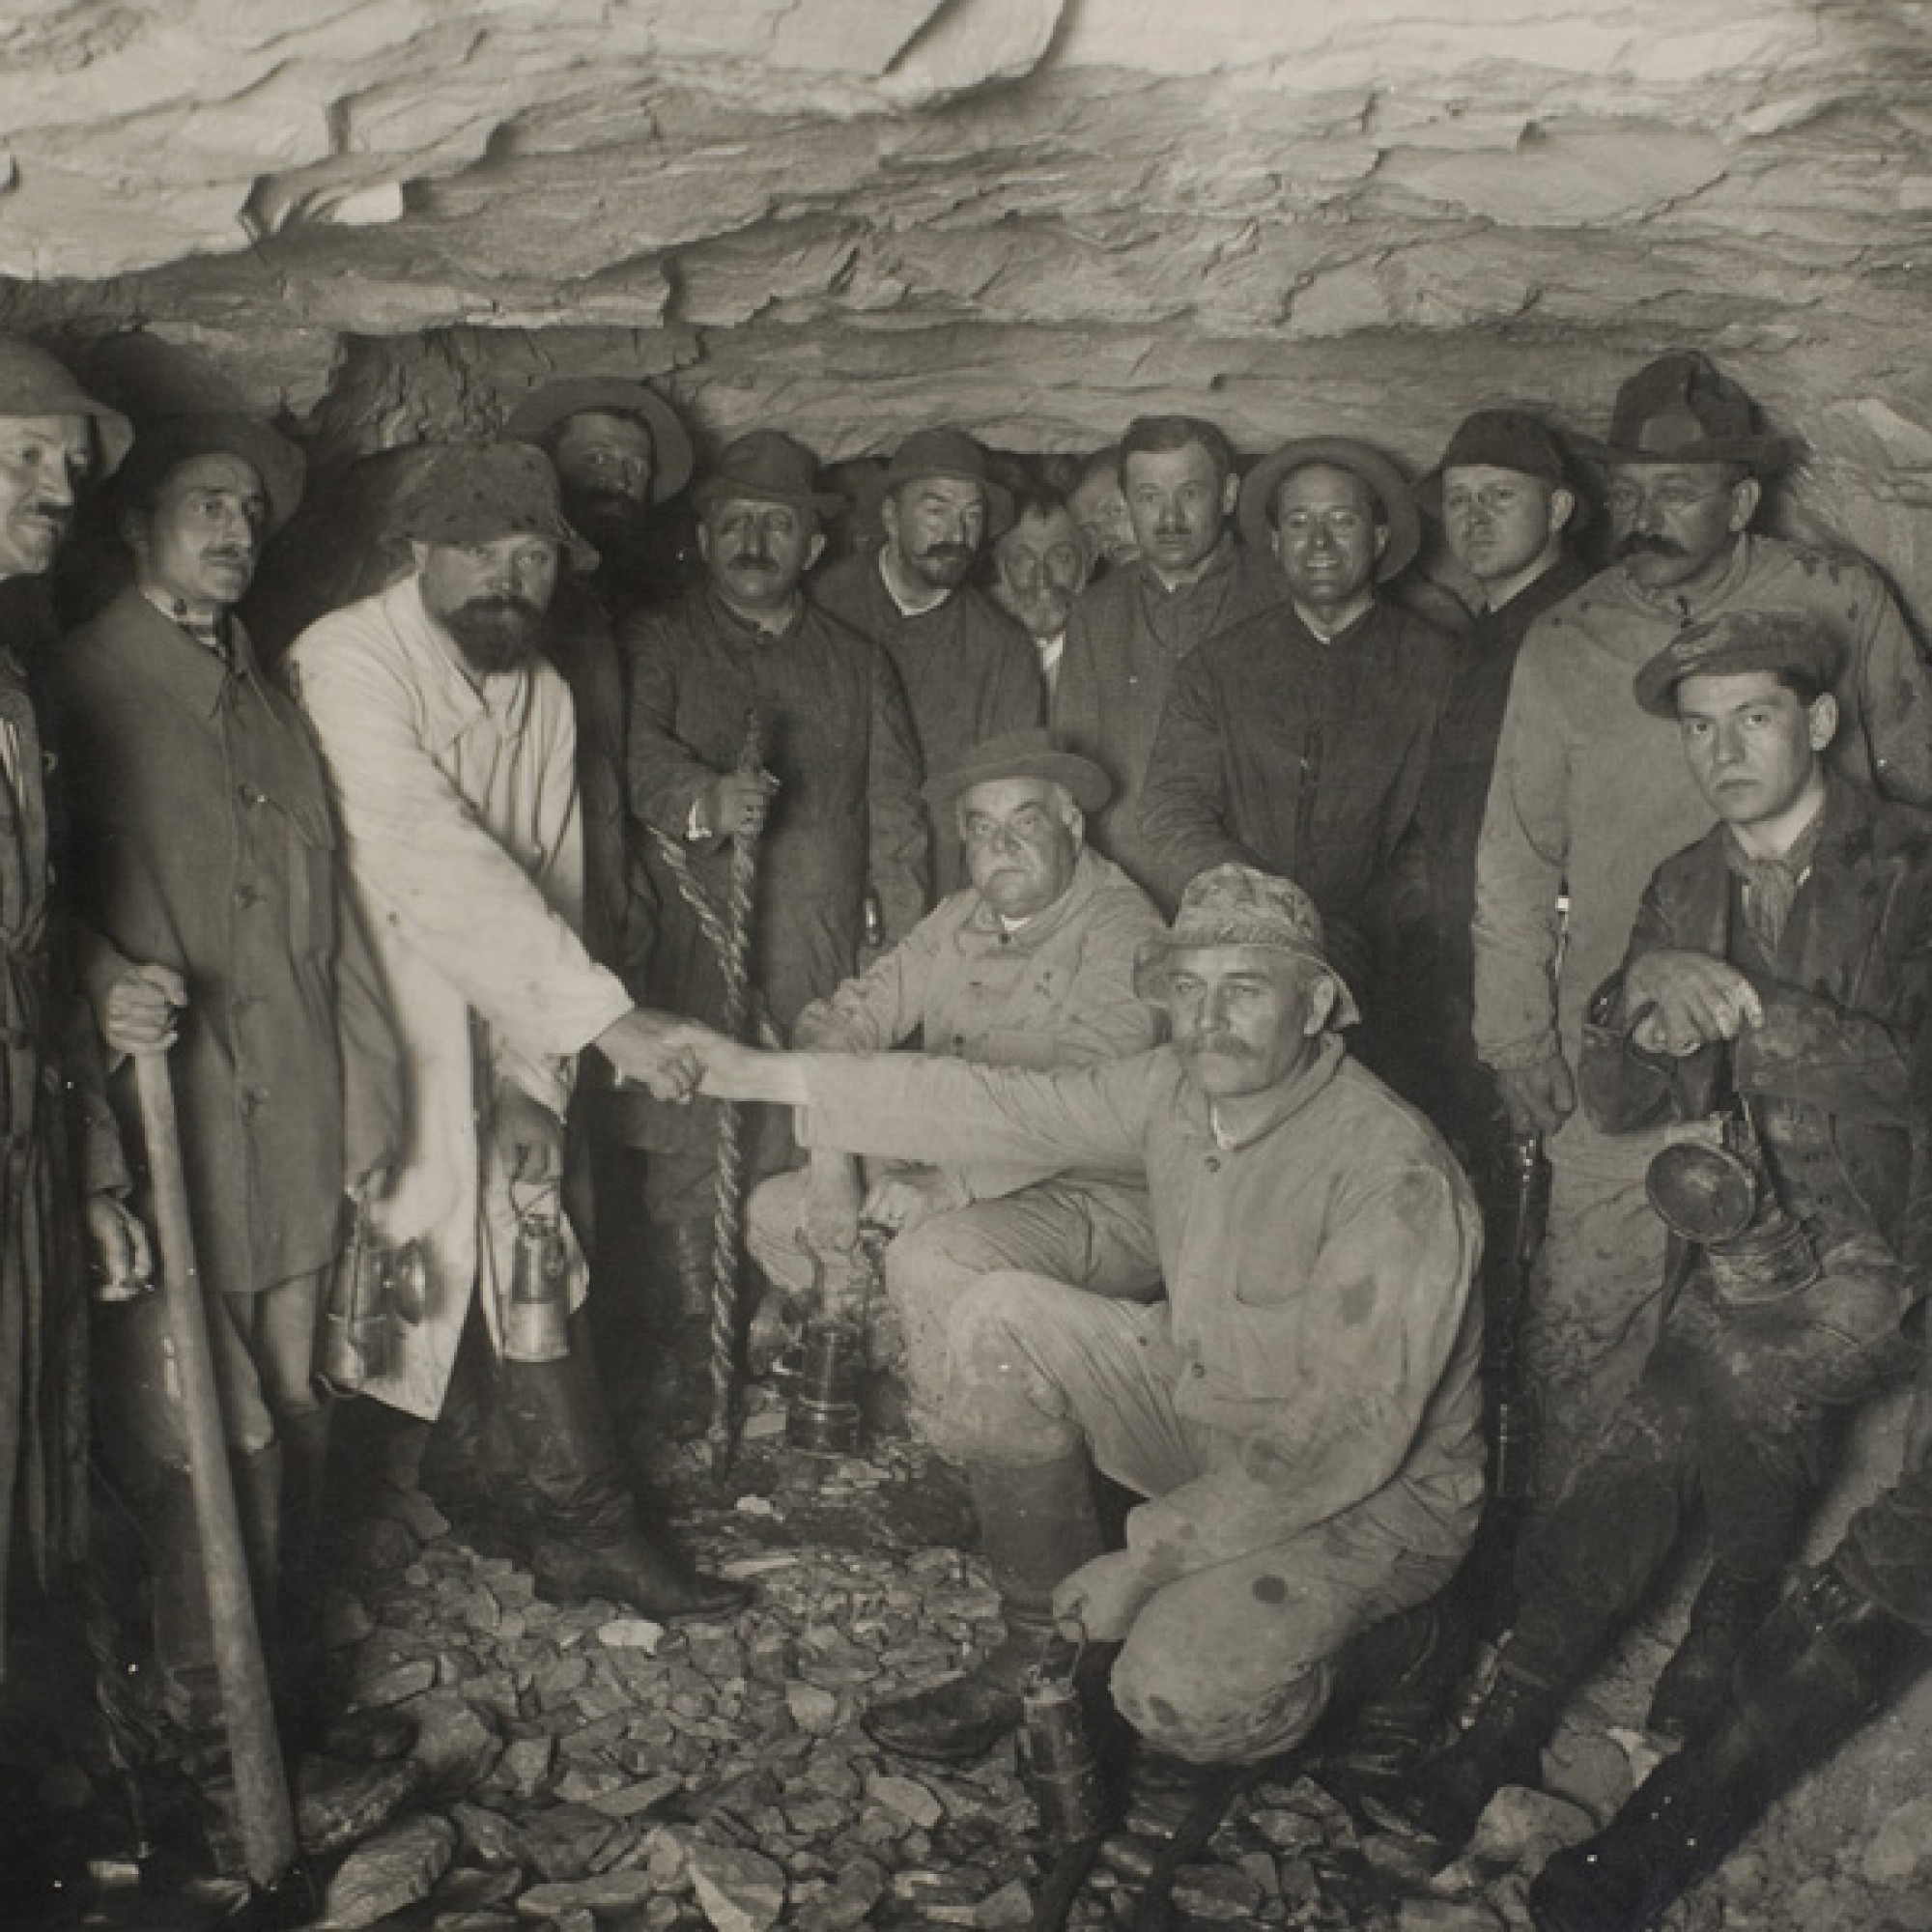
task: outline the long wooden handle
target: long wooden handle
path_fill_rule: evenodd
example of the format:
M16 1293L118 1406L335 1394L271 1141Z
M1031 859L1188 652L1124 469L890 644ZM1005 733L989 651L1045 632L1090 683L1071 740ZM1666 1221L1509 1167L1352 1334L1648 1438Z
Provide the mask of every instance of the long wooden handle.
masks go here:
M173 1091L164 1054L142 1054L134 1062L160 1256L162 1288L181 1386L192 1485L245 1868L252 1882L266 1890L284 1879L299 1860L299 1847L266 1669L229 1463L201 1286L194 1255Z

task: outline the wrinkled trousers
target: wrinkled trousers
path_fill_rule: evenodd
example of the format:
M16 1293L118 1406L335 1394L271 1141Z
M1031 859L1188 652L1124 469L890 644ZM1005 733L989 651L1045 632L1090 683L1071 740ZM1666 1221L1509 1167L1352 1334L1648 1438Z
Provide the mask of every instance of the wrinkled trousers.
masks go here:
M1572 1681L1631 1611L1679 1535L1689 1507L1702 1500L1715 1561L1743 1578L1769 1579L1789 1560L1841 1451L1850 1418L1903 1365L1907 1351L1899 1324L1911 1302L1905 1271L1877 1237L1859 1237L1825 1252L1817 1280L1771 1299L1741 1305L1720 1300L1702 1264L1689 1277L1627 1406L1554 1506L1525 1535L1519 1562L1520 1618L1510 1656L1524 1674L1552 1685Z
M1333 1688L1336 1656L1355 1634L1433 1596L1450 1579L1473 1533L1480 1507L1481 1478L1473 1475L1466 1497L1435 1500L1399 1484L1323 1523L1187 1574L1156 1590L1138 1614L1113 1667L1111 1689L1116 1707L1154 1747L1194 1762L1248 1762L1293 1748L1318 1722ZM1099 1469L1143 1496L1159 1497L1240 1460L1244 1436L1187 1419L1175 1403L1186 1365L1170 1341L1168 1308L1102 1297L1035 1274L997 1271L980 1278L955 1304L938 1446L967 1463L1023 1466L1087 1451Z

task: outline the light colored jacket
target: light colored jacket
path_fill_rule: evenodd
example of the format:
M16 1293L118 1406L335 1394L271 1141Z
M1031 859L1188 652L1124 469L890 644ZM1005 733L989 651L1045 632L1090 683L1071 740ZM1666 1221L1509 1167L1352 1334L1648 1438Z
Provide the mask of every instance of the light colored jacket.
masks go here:
M431 1275L426 1316L408 1335L400 1366L365 1392L426 1418L439 1412L471 1296L480 1283L493 1337L510 1289L518 1209L556 1203L514 1191L485 1123L497 1087L509 1083L561 1116L572 1090L575 1056L632 1006L619 980L590 958L580 937L584 868L569 689L548 663L476 680L460 666L455 646L425 613L414 577L313 624L291 649L291 676L318 735L337 803L350 875L375 942L403 1049L408 1101L402 1166L375 1216L383 1238L423 1242ZM585 1268L566 1224L572 1306L582 1299Z

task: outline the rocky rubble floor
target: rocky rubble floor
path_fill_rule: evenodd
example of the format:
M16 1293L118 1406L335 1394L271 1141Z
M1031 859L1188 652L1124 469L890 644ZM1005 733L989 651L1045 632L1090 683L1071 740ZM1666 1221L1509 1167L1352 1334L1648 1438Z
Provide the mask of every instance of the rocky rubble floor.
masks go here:
M412 1932L839 1932L854 1926L1026 1928L1045 1865L1032 1804L1007 1751L962 1773L910 1765L884 1755L858 1727L859 1711L878 1695L934 1681L971 1658L992 1630L996 1600L976 1561L952 1548L922 1547L902 1506L921 1492L921 1452L894 1443L869 1458L813 1463L784 1449L781 1409L762 1407L724 1484L713 1483L695 1449L656 1471L691 1546L705 1563L757 1585L755 1606L733 1621L663 1628L599 1603L561 1608L536 1600L526 1572L461 1544L396 1457L345 1557L328 1608L336 1663L355 1706L399 1708L415 1719L430 1786L420 1807L357 1847L327 1879L327 1926ZM1510 1790L1492 1806L1469 1858L1432 1880L1410 1844L1351 1818L1312 1777L1282 1776L1252 1787L1176 1887L1177 1924L1463 1932L1526 1927L1526 1878L1556 1845L1586 1833L1653 1760L1640 1734L1621 1728L1662 1655L1654 1638L1606 1676L1546 1767L1560 1795ZM1852 1826L1806 1787L1715 1883L1674 1915L1672 1931L1932 1932L1932 1804L1867 1775ZM1070 1924L1090 1928L1130 1923L1136 1887L1104 1862L1078 1900Z

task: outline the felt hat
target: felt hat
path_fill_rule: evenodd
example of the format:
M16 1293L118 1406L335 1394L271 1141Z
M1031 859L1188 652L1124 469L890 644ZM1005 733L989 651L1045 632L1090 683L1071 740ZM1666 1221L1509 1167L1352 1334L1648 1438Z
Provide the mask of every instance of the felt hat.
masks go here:
M1273 555L1273 498L1282 480L1296 470L1318 464L1341 469L1360 478L1380 502L1389 536L1376 569L1377 582L1392 581L1413 558L1420 545L1421 525L1413 495L1395 463L1369 445L1349 438L1318 437L1292 441L1260 462L1242 482L1237 514L1248 546L1263 555Z
M888 493L926 476L971 481L979 485L987 505L987 536L997 537L1012 525L1014 509L1011 494L994 474L988 454L975 439L954 426L917 431L900 444L888 467L886 481Z
M1320 966L1335 982L1339 993L1329 1023L1339 1029L1359 1022L1359 1010L1344 977L1326 955L1322 918L1306 893L1294 881L1231 861L1200 872L1187 884L1169 930L1144 943L1136 959L1136 986L1146 997L1156 994L1175 952L1222 946L1247 946L1281 951Z
M1417 503L1430 517L1441 519L1443 483L1447 470L1461 467L1494 468L1518 472L1571 492L1577 502L1567 527L1574 532L1587 520L1588 502L1572 476L1564 447L1555 433L1537 417L1524 412L1500 409L1474 412L1458 426L1437 466L1418 483L1413 494Z
M86 415L94 422L100 450L99 475L108 475L118 469L133 440L132 426L126 414L90 395L59 360L37 346L18 337L0 335L0 415L16 416Z
M599 553L569 525L562 512L556 473L547 455L529 442L510 440L480 444L449 444L439 448L397 505L391 520L391 533L426 543L459 545L529 534L566 547L580 570L595 570Z
M118 492L124 500L140 501L183 462L202 455L232 455L248 463L260 479L269 502L269 527L271 534L285 526L301 502L306 470L305 457L296 445L260 419L237 411L162 416L142 421L129 460L118 480Z
M1045 780L1064 786L1083 812L1093 812L1105 805L1112 794L1112 782L1100 766L1081 755L1058 748L1047 729L1027 727L1000 734L969 748L953 764L933 776L923 786L923 794L936 812L947 809L965 790L984 782L1024 777Z
M519 440L536 441L572 415L594 412L634 417L641 421L650 434L653 448L652 501L662 504L685 486L694 471L694 451L691 437L671 405L642 383L613 377L592 376L560 380L532 389L519 401L505 424L504 434Z
M1811 615L1794 611L1730 611L1677 632L1666 646L1644 664L1633 682L1637 703L1649 714L1667 719L1676 717L1675 693L1680 682L1692 675L1794 670L1824 691L1835 682L1842 656L1839 641Z
M1740 384L1719 373L1700 352L1680 350L1655 359L1627 381L1617 393L1608 439L1582 445L1593 460L1608 465L1738 463L1763 475L1786 467L1796 452L1789 439L1759 433L1753 401Z
M751 431L730 442L704 473L692 494L700 512L725 497L744 497L809 508L821 517L842 513L847 507L846 499L838 494L818 489L818 462L807 447L782 432L765 429Z

